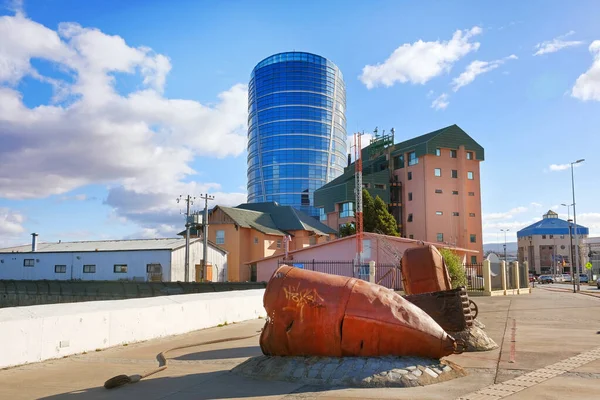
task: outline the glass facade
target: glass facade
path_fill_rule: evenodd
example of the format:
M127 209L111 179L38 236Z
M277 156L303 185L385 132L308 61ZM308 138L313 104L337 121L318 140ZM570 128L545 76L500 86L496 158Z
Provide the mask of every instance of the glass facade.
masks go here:
M275 201L282 205L289 205L318 218L320 210L313 205L313 192L341 174L347 165L347 148L345 86L341 72L335 64L320 56L301 52L289 52L274 55L263 60L252 71L249 87L247 186L249 203Z

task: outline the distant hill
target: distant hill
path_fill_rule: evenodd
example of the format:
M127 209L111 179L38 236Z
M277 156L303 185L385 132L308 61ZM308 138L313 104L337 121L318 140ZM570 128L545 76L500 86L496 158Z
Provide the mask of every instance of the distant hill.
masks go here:
M483 247L484 252L490 251L497 252L504 252L503 247L504 243L487 243L489 244L484 244ZM512 253L516 254L518 250L518 246L517 242L508 242L506 243L507 247L507 253Z

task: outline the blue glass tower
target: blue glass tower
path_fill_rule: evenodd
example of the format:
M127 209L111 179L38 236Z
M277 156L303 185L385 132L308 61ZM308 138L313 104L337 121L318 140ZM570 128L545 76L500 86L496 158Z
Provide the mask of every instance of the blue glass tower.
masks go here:
M318 209L314 207L313 192L328 182L342 174L347 162L347 140L345 110L345 86L341 72L331 61L314 54L299 52L288 52L274 55L262 60L252 71L249 87L247 186L249 203L275 201L282 205L290 205L313 216L318 216Z

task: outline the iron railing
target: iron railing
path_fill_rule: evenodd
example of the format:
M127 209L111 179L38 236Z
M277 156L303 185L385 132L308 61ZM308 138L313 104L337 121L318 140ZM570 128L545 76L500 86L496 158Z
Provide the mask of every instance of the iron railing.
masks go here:
M467 280L467 291L484 291L483 263L471 263L469 264L463 264Z

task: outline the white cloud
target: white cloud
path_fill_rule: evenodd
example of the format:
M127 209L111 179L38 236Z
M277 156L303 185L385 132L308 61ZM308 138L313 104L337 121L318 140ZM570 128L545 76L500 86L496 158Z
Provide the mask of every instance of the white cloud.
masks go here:
M83 27L74 23L61 23L56 32L18 13L14 16L0 17L0 108L0 192L2 197L13 199L41 198L51 195L60 195L87 184L103 184L122 189L121 201L128 196L150 197L153 202L150 211L160 211L172 203L171 195L197 172L189 165L197 157L223 157L240 155L246 149L247 90L245 85L237 84L219 94L217 104L209 106L190 100L165 98L162 94L171 65L168 58L145 47L130 47L122 37L108 35L97 29ZM30 77L52 85L56 95L49 103L31 108L26 106L17 85L25 77ZM139 87L128 95L119 94L115 88L115 77L118 73L139 77ZM143 225L142 216L150 210L129 202L126 209L116 202L115 211ZM61 79L43 76L31 64L31 59L42 59L52 64L63 75ZM243 193L221 193L223 198L246 199ZM205 188L221 189L217 184L204 184ZM107 204L116 198L112 188Z
M24 236L25 230L23 224L25 220L24 216L20 212L4 207L0 207L0 248L8 247Z
M62 201L83 201L91 199L85 194L78 194L68 196L70 195L61 196L59 200Z
M446 109L449 104L448 98L448 94L444 93L439 96L432 102L431 107L437 110L442 110Z
M571 31L566 34L559 36L551 40L536 44L534 48L538 50L532 55L537 56L545 54L557 52L562 49L579 45L583 44L583 41L569 41L563 40L575 33L574 31Z
M352 155L351 156L351 160L353 163L355 159L354 140L354 134L349 134L347 140L347 153ZM363 133L363 134L361 138L361 148L363 148L367 147L370 143L374 136L370 133Z
M590 232L590 236L600 236L600 213L577 213L577 224L582 225L589 228Z
M593 100L600 101L600 40L596 40L590 44L589 49L590 53L592 54L593 60L592 66L584 73L578 77L572 90L571 95L574 97L584 101Z
M568 163L564 163L566 164L552 164L549 166L549 170L552 171L561 171L565 170L570 169L570 164ZM580 166L580 164L578 163L573 165L576 168Z
M482 219L485 221L490 220L507 219L511 219L516 214L524 213L524 212L528 211L528 207L520 206L518 207L513 208L506 212L494 213L483 214Z
M482 32L480 27L475 26L469 30L457 30L449 41L434 41L426 42L419 40L411 44L406 43L397 48L385 62L374 65L366 65L363 69L360 79L369 89L382 85L389 87L398 82L403 83L410 82L414 84L422 84L439 75L449 72L454 63L469 53L478 49L481 43L469 41L475 36Z
M457 77L453 79L452 84L452 88L454 92L458 91L462 87L467 85L473 82L478 75L491 71L497 68L501 65L505 63L506 60L511 60L519 58L514 54L504 58L491 61L482 61L476 60L470 63L467 67L464 72Z
M533 202L531 202L530 205L536 208L539 208L543 206L541 203Z

